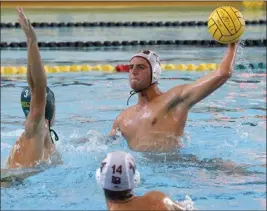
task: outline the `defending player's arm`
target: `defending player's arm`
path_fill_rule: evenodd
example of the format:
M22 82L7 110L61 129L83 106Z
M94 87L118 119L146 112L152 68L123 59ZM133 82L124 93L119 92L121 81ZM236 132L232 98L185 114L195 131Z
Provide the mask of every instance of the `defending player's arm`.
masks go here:
M21 26L26 36L27 40L28 67L27 73L27 77L31 92L31 96L30 111L27 120L25 124L25 134L29 139L33 135L40 125L40 122L43 122L45 114L46 96L46 88L47 84L45 71L42 62L38 46L37 39L35 32L30 22L24 14L22 8L18 8L17 10L19 18L18 19Z
M13 183L14 182L20 182L29 177L37 174L44 171L44 169L38 168L33 168L29 169L1 169L1 187L10 187Z

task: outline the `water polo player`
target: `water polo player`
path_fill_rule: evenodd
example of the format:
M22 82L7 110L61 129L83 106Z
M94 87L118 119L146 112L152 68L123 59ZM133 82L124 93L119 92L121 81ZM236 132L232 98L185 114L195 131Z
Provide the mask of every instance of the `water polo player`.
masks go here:
M151 191L142 196L134 196L133 189L137 187L140 182L140 174L136 168L135 160L131 154L121 151L114 151L116 152L109 153L106 158L102 162L100 168L96 172L96 179L98 184L104 191L104 193L108 210L174 210L186 210L182 204L175 202L163 193L159 191Z
M128 142L129 147L136 151L169 151L182 146L179 139L183 134L189 110L197 103L209 95L224 84L230 77L232 73L237 47L236 43L228 44L228 49L224 57L221 62L218 70L210 73L190 84L178 85L164 93L159 89L158 84L161 72L160 60L157 54L149 50L144 50L132 56L130 60L129 82L132 89L131 96L136 93L138 94L138 100L137 104L128 108L121 112L114 122L109 136L114 136L119 128L124 137Z
M22 29L25 33L27 40L28 59L27 78L29 86L23 89L21 95L21 103L22 109L26 117L26 120L24 124L24 131L18 139L12 149L7 161L6 167L7 169L16 168L31 168L43 163L56 163L61 162L60 156L56 151L55 145L51 135L51 133L55 133L55 140L58 140L58 136L51 128L54 122L55 114L55 97L53 92L47 86L46 74L42 62L38 46L36 34L28 19L23 13L22 7L17 9L18 15L18 19ZM1 169L1 186L2 186L2 181L6 182L5 176L11 177L5 169ZM26 176L30 174L22 174ZM16 176L22 179L19 175ZM5 175L2 175L4 171Z

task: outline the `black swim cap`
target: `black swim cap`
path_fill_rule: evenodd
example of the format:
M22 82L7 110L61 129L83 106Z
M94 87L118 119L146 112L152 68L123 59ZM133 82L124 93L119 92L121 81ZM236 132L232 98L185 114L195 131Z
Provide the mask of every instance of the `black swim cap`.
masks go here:
M54 94L51 90L51 89L47 87L46 90L46 102L45 113L45 117L48 121L49 119L49 124L50 124L53 117L54 112L55 108L55 98ZM27 117L30 109L31 95L30 88L28 87L26 87L22 90L21 95L21 103L22 109L26 117Z
M51 122L55 109L55 97L53 92L47 86L46 91L46 102L45 113L45 117L49 122L49 127L52 143L54 143L51 133L52 132L53 132L55 136L55 140L57 141L59 140L58 136L56 132L50 128ZM31 96L30 88L28 87L27 87L23 89L21 93L21 103L22 109L26 117L28 116L30 108Z

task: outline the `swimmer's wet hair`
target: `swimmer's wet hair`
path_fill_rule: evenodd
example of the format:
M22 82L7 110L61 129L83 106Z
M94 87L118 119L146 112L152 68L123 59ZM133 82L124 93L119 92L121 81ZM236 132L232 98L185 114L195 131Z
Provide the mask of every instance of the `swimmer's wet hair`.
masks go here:
M118 191L112 191L105 189L103 189L104 191L105 196L107 200L117 201L120 200L118 201L123 201L128 199L132 197L133 195L132 190Z

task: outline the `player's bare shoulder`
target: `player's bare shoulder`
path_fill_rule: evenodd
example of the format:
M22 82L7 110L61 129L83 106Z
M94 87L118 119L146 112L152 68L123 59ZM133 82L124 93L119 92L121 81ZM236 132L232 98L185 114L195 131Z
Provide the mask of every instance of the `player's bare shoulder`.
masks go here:
M122 111L121 112L118 117L117 116L118 121L122 121L121 120L130 116L136 111L136 105L135 105L128 107Z
M161 200L165 198L167 196L165 194L159 191L151 191L147 193L143 196L150 199L158 200Z
M170 89L164 94L169 95L175 94L177 97L177 95L181 95L184 88L188 86L187 84L181 84L183 85L178 85Z
M165 207L169 210L184 210L184 206L176 202L175 202L165 194L159 191L151 191L146 194L143 196L147 198L147 200L153 200L159 202L161 202L164 207Z

